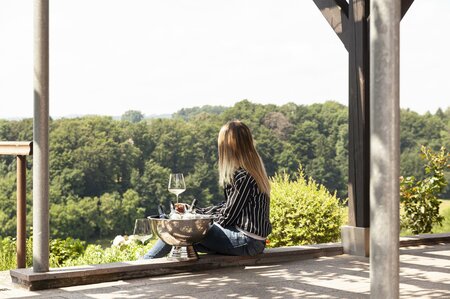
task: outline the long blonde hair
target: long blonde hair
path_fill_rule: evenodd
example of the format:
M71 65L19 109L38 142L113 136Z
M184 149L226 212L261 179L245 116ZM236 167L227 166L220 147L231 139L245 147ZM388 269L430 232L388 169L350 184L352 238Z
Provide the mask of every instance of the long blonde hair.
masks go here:
M270 195L270 186L266 171L263 162L254 145L254 141L250 129L243 123L239 121L230 121L221 128L218 138L219 166L219 182L222 184L227 184L232 182L234 172L241 167L247 171L255 180L260 191Z

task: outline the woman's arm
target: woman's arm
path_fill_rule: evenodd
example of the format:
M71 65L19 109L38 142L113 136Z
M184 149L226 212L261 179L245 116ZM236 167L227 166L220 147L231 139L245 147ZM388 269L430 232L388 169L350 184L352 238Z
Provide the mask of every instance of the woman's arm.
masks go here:
M235 224L238 217L247 202L248 197L251 195L252 190L255 183L253 178L246 173L242 173L245 175L238 174L235 180L232 185L232 190L228 197L224 206L220 212L219 218L216 222L223 227L228 226Z

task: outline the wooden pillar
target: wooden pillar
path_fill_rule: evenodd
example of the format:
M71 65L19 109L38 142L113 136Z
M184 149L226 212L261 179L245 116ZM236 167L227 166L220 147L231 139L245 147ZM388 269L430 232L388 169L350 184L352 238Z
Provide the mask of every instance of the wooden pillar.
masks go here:
M348 100L349 114L349 142L348 146L349 160L349 176L348 187L349 225L342 228L342 239L345 253L368 256L369 252L370 205L369 194L370 172L370 74L369 20L370 14L370 0L313 0L314 2L348 51L349 55L349 96ZM401 0L401 18L405 15L414 0Z
M368 20L370 13L369 0L350 0L348 5L349 55L349 97L348 101L349 113L349 138L348 142L349 164L348 174L349 216L349 224L341 229L344 252L362 256L369 256L370 240L370 210L369 191L370 169L370 111L369 76L370 72L369 51L369 31Z
M349 52L349 96L348 100L349 114L349 141L348 146L349 162L348 201L349 211L349 225L342 228L342 239L345 253L367 256L369 252L369 237L370 215L369 190L370 164L370 143L369 136L370 132L369 79L370 68L369 59L369 28L368 24L369 10L369 0L323 0L313 0Z
M16 245L17 257L17 268L26 268L26 155L17 155L16 158L17 168L16 172L17 182L17 220L16 218L17 226L17 241Z
M370 226L369 180L370 174L370 142L369 138L370 132L369 75L370 71L369 58L369 30L368 26L369 6L369 0L350 0L349 9L350 36L349 59L349 143L348 147L349 155L349 225L353 226L366 228Z

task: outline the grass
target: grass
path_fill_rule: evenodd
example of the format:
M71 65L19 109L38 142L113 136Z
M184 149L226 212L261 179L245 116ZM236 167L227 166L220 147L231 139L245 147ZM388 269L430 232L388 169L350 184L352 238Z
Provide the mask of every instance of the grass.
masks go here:
M433 227L433 233L449 233L450 231L450 199L446 199L442 201L440 205L440 214L444 217L444 221L442 222L442 226L437 226Z
M450 233L450 199L441 199L440 209L440 213L444 218L443 223L442 221L442 226L436 225L433 228L432 233ZM348 224L348 207L346 207L345 210L345 214L343 222L345 226L346 225ZM400 235L401 236L409 236L414 234L410 231L406 230L401 230Z
M450 199L441 199L440 210L444 210L450 208Z

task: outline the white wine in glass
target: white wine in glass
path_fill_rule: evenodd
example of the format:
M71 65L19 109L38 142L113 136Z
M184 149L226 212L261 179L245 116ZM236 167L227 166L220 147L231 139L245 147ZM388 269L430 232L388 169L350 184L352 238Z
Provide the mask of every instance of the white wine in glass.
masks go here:
M143 244L145 244L148 240L152 238L152 233L151 224L149 219L136 219L135 222L134 233L133 231L134 238L139 240Z
M169 180L168 191L176 195L177 199L177 204L179 195L185 191L186 187L183 174L181 173L173 173L175 174L170 174Z

